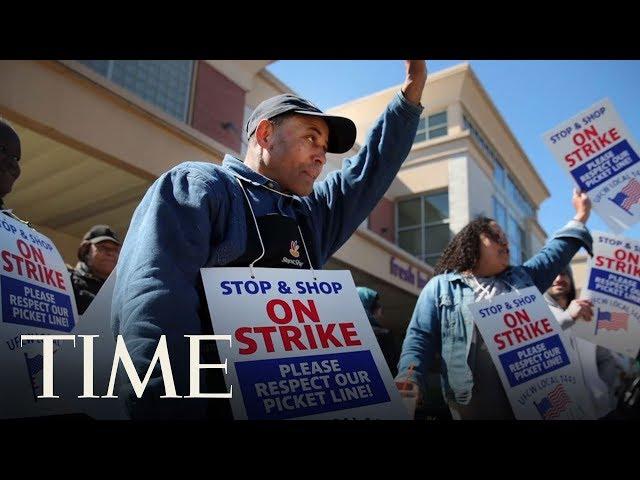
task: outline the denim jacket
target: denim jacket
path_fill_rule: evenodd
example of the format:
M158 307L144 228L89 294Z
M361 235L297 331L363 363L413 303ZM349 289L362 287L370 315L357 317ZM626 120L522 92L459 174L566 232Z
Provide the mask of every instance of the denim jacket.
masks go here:
M441 375L443 395L463 405L469 404L474 383L473 375L474 365L469 365L467 360L471 345L474 323L467 305L474 301L474 292L463 280L459 272L446 272L432 278L421 292L406 333L398 368L398 379L409 377L418 384L424 395L426 388L427 372L434 363L436 353L441 355ZM510 267L497 277L506 284L516 289L536 286L541 292L545 292L559 272L568 264L580 248L584 247L592 256L592 236L582 223L572 220L549 240L542 250L521 266ZM412 372L408 372L409 366L413 366Z

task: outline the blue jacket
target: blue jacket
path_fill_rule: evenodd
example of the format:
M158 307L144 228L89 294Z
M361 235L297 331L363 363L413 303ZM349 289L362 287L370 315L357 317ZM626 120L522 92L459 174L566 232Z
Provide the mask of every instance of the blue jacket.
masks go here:
M256 216L277 213L295 218L300 224L304 222L313 235L311 259L314 268L321 268L331 255L340 248L369 214L387 190L409 152L415 136L422 107L410 103L399 92L374 124L358 154L343 161L342 170L332 172L322 181L315 184L311 196L288 198L258 186L265 184L280 191L278 184L245 166L241 161L227 155L221 166L207 163L191 162L180 164L161 176L152 184L134 213L117 265L117 277L112 304L112 326L114 335L122 334L138 373L144 375L152 359L160 336L166 334L177 394L188 395L188 342L184 334L203 334L202 313L207 308L201 304L197 287L201 267L223 267L238 258L245 250L247 239L243 193L233 173L250 181L245 186ZM159 368L157 364L142 400L137 399L126 376L118 395L124 397L132 417L203 417L205 407L200 400L189 399L173 400L157 398L165 393Z
M474 326L472 316L466 305L474 301L474 292L462 279L462 274L455 272L446 272L432 278L421 292L406 334L398 367L398 379L407 377L409 367L413 365L412 379L416 381L425 395L427 373L434 363L436 353L441 355L441 376L443 395L465 405L471 401L474 365L467 364ZM521 266L511 267L497 277L517 289L535 286L543 293L548 289L557 275L571 260L582 246L592 255L592 238L585 226L580 222L570 221L566 226L557 232L541 251Z

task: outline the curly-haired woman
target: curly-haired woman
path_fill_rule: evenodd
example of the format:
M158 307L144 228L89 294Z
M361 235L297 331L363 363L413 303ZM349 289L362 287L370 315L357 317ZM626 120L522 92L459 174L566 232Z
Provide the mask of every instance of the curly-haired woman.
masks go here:
M545 292L559 272L563 270L580 248L584 246L591 255L592 238L585 225L591 210L590 200L585 193L574 191L572 202L576 212L574 218L553 236L539 253L520 266L509 266L509 246L506 236L496 222L489 218L481 217L469 223L449 243L435 268L435 275L424 288L419 297L404 340L396 381L419 390L419 396L423 396L426 390L427 372L434 362L437 352L441 357L441 376L442 392L454 419L514 419L511 407L489 352L466 305L476 301L487 300L499 294L535 285L541 292Z

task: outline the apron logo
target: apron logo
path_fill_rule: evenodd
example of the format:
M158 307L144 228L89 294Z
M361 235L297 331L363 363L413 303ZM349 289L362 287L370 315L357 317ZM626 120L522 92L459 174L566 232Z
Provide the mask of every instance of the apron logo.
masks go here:
M300 254L298 250L299 250L299 246L297 242L298 241L291 241L290 245L290 249L289 252L294 258L298 258Z

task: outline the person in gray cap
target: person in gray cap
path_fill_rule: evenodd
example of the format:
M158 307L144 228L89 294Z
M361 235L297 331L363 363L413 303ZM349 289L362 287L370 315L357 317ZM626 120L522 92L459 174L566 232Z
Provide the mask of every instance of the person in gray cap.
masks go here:
M570 344L576 351L579 368L583 375L587 399L592 403L596 417L601 418L606 416L615 417L615 412L617 401L616 392L620 388L623 371L615 353L605 347L598 345L588 347L591 343L573 335L572 326L578 321L592 322L594 314L594 305L589 299L577 299L573 273L571 268L568 264L557 276L549 289L545 292L544 297L560 326L569 336ZM585 344L588 348L581 348L579 344Z
M121 252L112 304L112 327L115 335L122 334L138 372L147 372L161 335L165 335L171 358L173 378L178 395L189 395L189 343L183 335L213 333L199 272L202 267L249 266L279 268L320 269L336 250L340 248L379 202L411 149L423 107L420 102L427 77L426 62L422 60L405 61L407 79L372 128L358 154L344 160L342 169L331 173L323 181L315 182L326 162L327 153L346 153L355 143L356 127L350 119L325 114L308 100L292 94L278 95L259 104L248 120L245 131L248 141L248 149L244 161L227 154L221 165L193 162L182 163L158 178L148 190L134 214ZM229 401L158 399L165 392L161 372L156 364L142 398L138 398L127 375L119 375L123 382L119 392L132 418L230 418ZM202 392L217 393L228 392L220 370L202 369ZM219 363L217 352L203 352L202 363Z
M95 225L85 234L79 247L77 255L79 260L75 268L69 270L74 291L78 313L82 315L89 306L100 289L117 264L121 243L114 231L108 225Z

